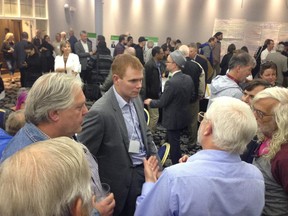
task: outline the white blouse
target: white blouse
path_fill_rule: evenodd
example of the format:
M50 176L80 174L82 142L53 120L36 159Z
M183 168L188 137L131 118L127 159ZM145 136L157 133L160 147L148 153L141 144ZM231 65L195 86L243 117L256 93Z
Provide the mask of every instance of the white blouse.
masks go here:
M68 56L68 58L66 64L66 68L67 74L72 75L73 75L71 71L79 73L76 75L79 76L79 74L81 71L81 66L78 55L74 54L75 53L70 53ZM59 56L56 56L55 61L54 67L55 71L60 68L65 68L64 58L63 54L62 56L57 55Z

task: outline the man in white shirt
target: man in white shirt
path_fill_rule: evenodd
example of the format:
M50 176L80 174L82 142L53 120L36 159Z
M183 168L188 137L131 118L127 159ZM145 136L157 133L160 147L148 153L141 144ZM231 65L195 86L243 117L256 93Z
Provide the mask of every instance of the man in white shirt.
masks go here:
M273 50L274 46L274 41L271 39L267 39L267 47L261 54L261 63L264 63L268 54L271 53L275 53L275 50Z
M61 37L60 33L56 33L55 37L55 41L53 41L52 46L53 44L55 55L55 56L60 55L61 55L60 47Z
M87 33L86 31L81 31L80 34L80 40L77 42L76 42L74 46L75 52L79 57L80 62L81 66L81 71L80 75L83 80L84 83L87 83L87 78L88 80L87 73L87 65L88 61L93 54L92 49L92 43L88 40Z

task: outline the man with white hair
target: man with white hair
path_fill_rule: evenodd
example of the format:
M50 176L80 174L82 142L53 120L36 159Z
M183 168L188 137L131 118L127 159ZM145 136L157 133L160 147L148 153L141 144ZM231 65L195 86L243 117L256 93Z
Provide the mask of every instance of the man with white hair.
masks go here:
M19 215L26 216L36 215L41 216L53 215L57 216L62 215L83 215L88 216L92 210L92 206L95 205L95 197L92 197L90 182L91 174L83 149L83 147L68 137L58 137L60 138L51 139L36 143L28 146L19 151L6 160L1 164L0 171L0 215L11 216Z
M60 33L61 37L61 41L66 41L66 33L67 32L63 31Z
M15 153L25 147L35 142L63 136L72 138L75 134L80 132L83 129L81 125L84 117L88 112L85 102L86 102L82 89L83 84L80 80L66 74L60 73L50 73L39 77L30 90L26 100L25 113L26 123L22 129L13 137L4 151L0 162L2 162ZM90 166L92 175L91 184L93 191L96 195L101 189L101 184L98 171L98 165L87 148L83 148L84 151ZM101 215L111 215L114 209L115 203L113 194L110 194L108 197L97 204L97 209Z
M175 215L226 215L241 216L245 215L254 216L260 216L264 205L264 182L262 174L255 166L241 161L239 154L245 150L247 144L253 137L257 130L257 124L253 113L248 105L237 99L229 97L218 97L212 104L206 113L199 113L199 121L201 121L198 133L198 140L203 149L190 157L188 159L186 163L182 163L166 168L155 184L155 171L150 168L151 160L145 160L144 164L146 181L143 186L142 194L137 200L137 205L135 216L146 215L154 216ZM154 207L157 202L157 208Z
M281 53L284 51L284 45L282 44L278 44L276 47L276 52L272 53L274 52L269 53L266 58L266 61L271 61L277 65L277 78L276 83L280 84L282 87L284 79L283 74L284 72L287 76L288 71L287 62L288 58Z
M252 108L258 124L259 132L258 138L260 144L253 162L254 165L258 167L264 176L265 184L265 206L262 215L267 215L271 216L276 215L288 215L288 129L288 89L277 87L268 88L256 94L252 102Z

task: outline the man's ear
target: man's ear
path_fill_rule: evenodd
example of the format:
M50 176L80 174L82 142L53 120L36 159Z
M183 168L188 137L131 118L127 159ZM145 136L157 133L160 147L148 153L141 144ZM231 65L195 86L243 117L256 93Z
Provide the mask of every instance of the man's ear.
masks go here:
M71 210L72 212L72 216L81 216L83 215L82 212L83 214L82 210L83 212L82 205L82 200L81 198L77 198Z
M205 126L204 125L203 134L205 136L211 135L213 130L212 131L212 126L211 122L207 122Z
M117 85L119 81L120 77L118 75L114 74L113 73L112 78L114 85Z
M237 73L238 73L241 67L242 66L238 65L235 67Z
M60 117L59 116L59 111L55 110L51 110L53 111L49 111L48 114L48 115L51 121L52 120L53 122L57 122L58 121Z

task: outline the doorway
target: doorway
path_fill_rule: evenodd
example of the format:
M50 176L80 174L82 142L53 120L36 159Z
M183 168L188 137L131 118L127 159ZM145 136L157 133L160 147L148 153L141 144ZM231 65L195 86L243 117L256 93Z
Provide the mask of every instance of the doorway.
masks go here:
M20 20L4 19L0 19L0 27L1 25L0 32L0 40L1 38L0 45L1 49L2 47L2 45L5 38L5 28L8 28L10 32L12 32L14 35L14 39L15 43L19 41L20 41L21 37L22 27L22 21ZM0 52L0 62L3 62L1 70L1 72L5 72L6 70L6 64L3 58L3 54L4 53Z

